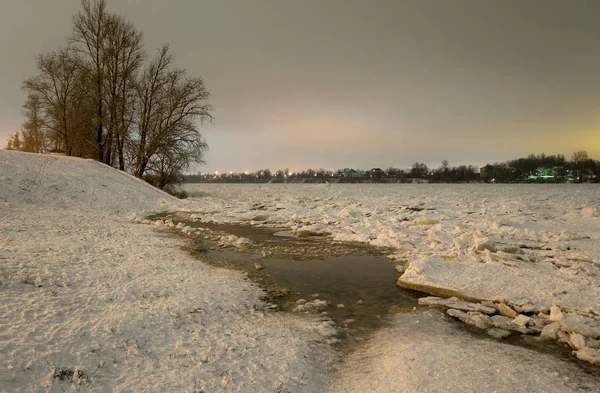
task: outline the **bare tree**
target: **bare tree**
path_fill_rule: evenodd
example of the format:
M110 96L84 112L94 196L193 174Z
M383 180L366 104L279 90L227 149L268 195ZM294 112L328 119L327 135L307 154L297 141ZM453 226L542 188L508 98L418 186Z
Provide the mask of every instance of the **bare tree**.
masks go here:
M87 157L94 156L100 161L130 171L138 177L147 179L161 188L179 180L183 171L193 162L202 163L207 146L198 128L204 121L212 121L211 107L208 103L209 94L202 79L188 76L185 70L174 67L168 45L163 46L156 57L141 71L146 58L141 34L134 25L119 15L107 11L106 0L82 0L82 8L73 16L73 27L65 49L38 57L38 75L25 81L23 87L28 93L28 100L24 106L25 121L23 131L26 148L36 152L45 150L44 136L54 142L56 148L64 148L67 154ZM10 148L22 148L23 142L16 135L10 142Z
M586 163L589 159L588 155L586 151L577 151L572 154L572 156L571 161L576 169L578 173L579 181L583 182L584 173L585 165Z
M589 158L587 152L585 151L577 151L572 154L572 156L571 161L576 164L579 164L586 161Z
M77 70L79 69L79 57L65 49L38 56L37 67L40 73L36 76L28 79L23 83L23 88L28 91L29 97L36 96L43 111L45 118L44 124L53 132L58 141L57 145L63 145L66 155L71 155L72 151L71 137L72 131L69 124L70 112L74 105L74 94L76 87Z
M426 164L417 162L415 162L412 166L410 171L411 175L415 178L426 178L429 170Z
M22 143L19 132L14 132L9 138L7 141L7 145L6 149L9 150L21 150L22 148Z
M23 114L26 120L24 122L22 131L24 142L24 150L29 152L40 153L44 153L47 151L48 143L48 139L46 134L45 117L44 117L42 101L39 95L34 93L30 93L27 98L26 102L23 106Z
M201 78L188 77L185 71L180 69L171 69L172 57L169 52L169 48L166 44L160 50L156 58L152 61L144 72L138 84L137 89L140 109L137 129L139 133L136 140L136 160L134 174L138 177L144 177L147 169L154 174L151 178L157 178L156 173L162 173L158 178L163 178L166 168L181 170L191 162L203 163L203 155L207 148L196 122L212 121L211 107L207 102L209 95ZM156 162L162 160L166 161L156 166ZM165 187L161 180L157 186Z
M68 42L74 50L81 54L84 60L82 64L82 72L88 79L92 88L91 96L96 106L96 135L98 151L98 160L103 162L104 156L104 101L103 92L106 70L106 42L108 31L109 14L106 9L106 0L82 0L82 9L72 17L74 25Z
M114 162L113 149L116 149L120 169L125 170L124 148L132 121L133 109L135 107L134 80L145 58L142 41L142 34L136 30L132 24L120 16L112 15L108 18L105 57L107 67L105 92L108 117L108 124L105 143L106 147L104 162L110 165Z
M169 67L172 61L172 56L169 52L169 45L164 45L159 51L157 55L150 63L144 71L140 79L136 85L136 90L139 102L139 113L137 119L137 128L138 132L135 149L135 166L133 171L135 176L142 177L148 164L152 150L148 148L153 135L158 131L156 129L159 122L161 95L164 95L164 88Z

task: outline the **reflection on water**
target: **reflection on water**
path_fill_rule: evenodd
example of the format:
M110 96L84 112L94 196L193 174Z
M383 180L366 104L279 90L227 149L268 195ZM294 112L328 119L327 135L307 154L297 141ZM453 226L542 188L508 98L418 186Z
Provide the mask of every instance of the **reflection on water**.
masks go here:
M343 325L345 320L354 319L348 326L358 330L377 328L381 323L381 319L389 312L400 312L412 309L417 306L416 300L418 292L399 290L395 283L398 276L394 271L394 266L386 258L371 256L347 256L331 258L323 260L309 260L301 261L291 260L254 258L248 255L229 252L212 252L207 255L213 258L226 258L231 260L252 272L257 261L266 268L260 272L268 282L290 290L291 295L283 299L279 305L283 310L290 311L296 306L296 300L301 299L313 300L313 294L319 294L319 299L328 301L330 305L325 311L338 325ZM344 304L343 308L338 308L337 304ZM358 304L361 299L364 304Z

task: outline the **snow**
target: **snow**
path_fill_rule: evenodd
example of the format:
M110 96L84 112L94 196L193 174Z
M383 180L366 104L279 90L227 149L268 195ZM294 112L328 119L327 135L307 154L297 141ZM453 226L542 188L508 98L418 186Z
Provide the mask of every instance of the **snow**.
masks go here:
M450 292L459 291L464 297L504 299L518 305L532 304L545 310L553 304L569 310L600 313L600 218L596 214L600 206L600 188L595 185L484 185L480 184L450 185L421 184L417 185L350 185L334 184L312 185L277 184L263 185L230 185L190 184L185 187L191 196L202 195L197 199L192 199L187 207L191 211L201 206L204 220L213 221L240 222L253 208L260 207L261 213L269 216L268 222L253 222L252 225L285 226L297 233L311 232L330 235L333 240L364 242L375 246L391 248L390 259L411 264L400 280L401 285L431 285Z
M337 330L310 317L268 313L259 299L263 291L246 281L241 273L212 267L194 259L181 249L182 241L164 235L162 228L133 222L131 218L144 216L141 211L177 210L177 200L128 175L90 160L0 151L0 392L63 391L119 392L130 391L246 391L269 392L282 390L314 392L324 383L326 366L330 361L333 351L326 343Z
M246 222L260 207L260 214L269 218L266 222L250 222L254 225L285 226L295 231L309 230L319 233L329 233L334 240L366 242L372 245L393 248L398 260L416 259L426 256L459 261L484 262L501 260L506 262L550 260L556 266L578 269L600 266L598 258L600 251L600 218L595 213L600 207L600 188L594 185L484 185L480 184L450 185L422 184L365 185L339 184L308 185L284 184L253 185L245 184L189 184L184 187L191 196L198 195L195 203L190 202L186 209L208 222Z
M501 262L477 263L464 263L425 258L411 262L403 275L399 279L399 285L440 295L447 294L461 294L457 297L482 300L504 301L517 306L531 305L538 310L549 310L552 304L564 309L592 311L600 315L600 277L589 276L594 285L590 284L583 276L583 272L577 275L565 274L551 263L516 262L506 265Z
M600 188L595 185L498 185L466 184L462 185L410 184L371 185L335 184L311 185L279 184L260 185L236 184L187 184L186 189L191 196L201 195L187 206L189 210L200 209L203 220L221 222L243 222L249 211L259 210L270 219L266 222L251 222L255 226L284 226L296 231L309 228L317 233L329 233L334 240L363 242L394 249L390 257L400 261L412 261L426 257L459 262L496 262L509 265L530 263L536 269L544 270L554 264L557 275L573 282L579 280L581 285L598 286L600 262L600 218L594 214L600 207Z
M413 313L394 315L389 326L377 331L364 347L352 352L340 367L336 377L331 379L327 391L331 393L354 392L441 392L452 393L472 392L553 393L576 392L597 392L600 385L600 377L585 372L572 363L548 354L540 353L533 350L503 343L494 339L475 339L442 317L439 312L429 311L425 313ZM585 350L577 355L584 359L593 357L594 353Z
M201 196L185 206L193 214L196 206L202 206L203 218L209 221L242 222L247 213L258 207L269 219L265 222L252 222L253 225L286 227L295 233L325 234L335 241L361 242L388 249L389 258L400 263L399 273L406 267L397 285L448 298L453 296L470 301L490 301L518 319L508 326L526 334L541 332L544 326L528 326L542 323L541 316L532 321L526 319L534 313L548 313L553 306L567 316L561 323L561 331L582 333L588 339L595 339L600 325L600 257L600 188L595 185L499 185L465 184L460 185L426 184L353 185L337 184L307 185L203 185L185 185L189 194ZM471 315L462 319L475 323ZM556 334L557 339L565 341L561 334ZM546 331L546 336L553 336L552 332Z
M292 233L326 235L337 241L357 241L381 247L403 273L402 281L427 284L461 297L450 302L469 311L451 311L474 325L489 326L490 335L504 336L502 327L515 325L509 317L474 314L497 304L465 305L464 300L493 300L515 311L521 324L532 324L522 314L543 311L548 323L537 330L577 348L576 356L592 363L599 360L597 325L600 271L600 190L594 186L401 185L185 185L194 198L182 202L126 174L91 160L0 151L0 392L61 391L271 391L320 392L327 383L330 391L507 391L594 391L600 382L563 359L488 339L474 338L461 331L436 310L392 316L387 326L350 354L338 373L328 376L338 329L313 313L323 306L317 295L299 305L298 313L272 313L260 299L263 293L239 272L211 267L183 252L184 239L166 235L165 229L172 226L192 237L199 230L164 220L144 224L147 213L185 211L193 219L217 223L230 222L288 228ZM222 244L245 245L249 239L223 235ZM390 267L391 279L399 275Z

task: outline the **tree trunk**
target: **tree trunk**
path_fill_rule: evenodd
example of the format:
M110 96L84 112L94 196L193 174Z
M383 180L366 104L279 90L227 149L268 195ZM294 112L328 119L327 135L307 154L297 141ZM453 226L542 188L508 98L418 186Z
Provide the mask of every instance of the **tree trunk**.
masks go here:
M142 178L148 163L148 157L144 156L145 157L142 157L136 169L135 176L139 178Z
M104 163L110 166L112 166L112 159L113 137L112 126L107 133L105 142L106 148L106 153L104 159Z
M119 169L123 171L125 170L124 165L124 155L123 151L124 147L124 143L122 139L118 133L117 133L116 137L117 149L118 159L119 165Z

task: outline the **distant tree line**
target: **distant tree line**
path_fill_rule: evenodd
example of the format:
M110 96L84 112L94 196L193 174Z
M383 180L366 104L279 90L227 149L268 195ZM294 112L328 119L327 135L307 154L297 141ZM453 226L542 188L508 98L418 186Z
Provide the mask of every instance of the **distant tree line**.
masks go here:
M582 182L586 181L597 182L600 174L600 162L589 158L585 151L578 151L568 160L562 155L532 154L526 157L500 163L488 164L481 168L473 165L452 166L445 159L437 169L430 169L425 163L415 162L410 168L404 169L390 167L385 170L378 168L367 170L346 168L333 171L322 169L310 169L294 173L288 169L273 171L263 169L255 172L184 175L184 182L250 183L378 183L403 183L412 182L453 183L492 182L496 183L539 182Z
M200 77L190 77L185 70L175 66L168 45L164 45L150 61L143 45L142 34L133 24L121 16L108 11L105 0L83 0L81 9L73 17L73 24L65 47L37 56L37 74L22 83L27 96L23 109L24 121L21 132L14 133L8 141L6 148L38 153L60 152L66 155L91 158L129 172L160 188L168 189L182 179L182 174L192 162L202 163L207 146L199 130L199 123L212 120L211 107L208 103L209 93Z
M490 182L510 182L529 181L556 182L571 181L576 182L593 181L597 181L600 171L600 161L593 160L588 155L586 151L575 151L570 160L567 160L564 155L546 155L542 153L537 155L531 154L525 158L521 158L500 163L488 164L482 168L482 180Z

